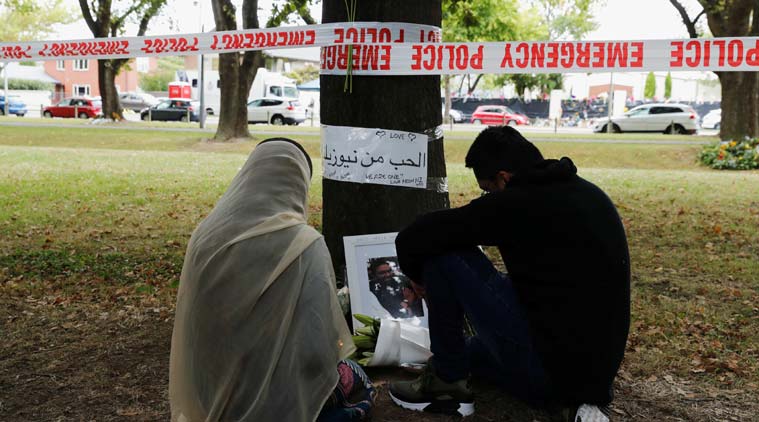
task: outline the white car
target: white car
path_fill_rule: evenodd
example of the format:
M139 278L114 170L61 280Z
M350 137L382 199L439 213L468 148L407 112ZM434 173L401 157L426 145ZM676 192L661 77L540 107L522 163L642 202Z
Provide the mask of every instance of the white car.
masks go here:
M250 101L247 106L247 119L249 123L269 123L275 125L296 125L306 120L306 108L302 106L299 101L295 99L279 98L261 98Z
M671 103L658 104L654 103L637 106L619 117L612 117L612 132L618 133L623 132L652 132L684 134L695 134L699 128L698 122L699 118L695 110L688 105ZM594 132L608 132L608 119L603 119L594 128Z
M715 129L719 130L721 126L721 109L715 109L710 111L706 114L702 120L701 126L704 128Z
M451 119L454 123L460 123L465 121L464 117L462 112L458 110L454 109L450 109L449 111L449 115ZM442 115L445 116L445 106L443 105L441 112Z

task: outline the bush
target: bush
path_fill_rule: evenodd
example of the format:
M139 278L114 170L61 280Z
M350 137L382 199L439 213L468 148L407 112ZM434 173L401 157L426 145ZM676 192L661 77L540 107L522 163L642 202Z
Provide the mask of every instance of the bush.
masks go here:
M740 141L728 141L710 145L703 148L699 155L699 159L702 163L715 169L730 170L742 170L759 169L759 138L746 138Z
M54 84L35 80L14 79L12 78L8 80L8 88L11 90L31 90L52 91L54 88Z
M175 74L168 71L164 71L142 76L139 82L139 85L142 90L150 92L155 91L168 91L168 84L175 79Z

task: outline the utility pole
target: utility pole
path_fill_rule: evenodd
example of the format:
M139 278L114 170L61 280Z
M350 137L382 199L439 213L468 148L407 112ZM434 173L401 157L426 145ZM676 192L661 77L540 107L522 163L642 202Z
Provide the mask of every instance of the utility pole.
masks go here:
M6 116L8 115L9 104L8 91L8 69L9 63L5 63L2 67L1 71L2 70L4 82L4 111L3 115Z

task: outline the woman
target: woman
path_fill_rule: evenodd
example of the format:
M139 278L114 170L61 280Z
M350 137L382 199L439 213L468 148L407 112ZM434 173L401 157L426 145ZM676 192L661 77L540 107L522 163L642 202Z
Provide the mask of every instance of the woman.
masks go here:
M353 366L340 362L356 350L337 300L329 253L320 234L306 224L308 191L312 169L310 159L300 145L288 139L274 138L259 144L210 214L201 222L190 239L180 281L171 351L169 395L173 422L216 421L314 421L325 406L331 416L361 416L371 405L371 388L365 388L359 401L353 389L370 386L362 373L355 373ZM361 382L348 382L348 366ZM348 401L353 400L349 413L340 411Z

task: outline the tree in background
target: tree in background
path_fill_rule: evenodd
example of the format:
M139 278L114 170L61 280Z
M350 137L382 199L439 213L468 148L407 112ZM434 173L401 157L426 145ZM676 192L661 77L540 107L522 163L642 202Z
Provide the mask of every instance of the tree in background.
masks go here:
M664 98L669 99L671 98L672 94L672 81L671 72L668 72L664 83Z
M155 71L141 77L139 83L140 88L144 91L153 92L163 92L168 91L168 84L176 79L176 71L184 69L184 62L182 58L178 57L159 57L157 60L157 67Z
M320 69L316 66L308 64L298 69L287 73L286 72L285 76L294 80L296 85L300 85L302 84L319 78Z
M4 42L37 40L46 38L54 32L54 25L70 23L74 20L71 9L65 5L65 0L0 0L0 40ZM5 70L7 63L0 63L0 76ZM9 86L18 86L18 82L8 81ZM8 103L6 100L3 112L6 116Z
M138 23L137 36L144 36L151 19L155 17L166 3L166 0L155 0L115 1L115 6L113 0L79 0L80 8L84 19L95 38L105 38L123 36L127 23ZM98 66L99 89L102 100L102 108L104 117L116 120L123 119L122 112L114 79L127 64L130 59L99 59Z
M646 79L644 89L644 99L651 99L655 98L656 94L656 80L655 76L653 72L649 72Z
M443 41L455 42L580 39L598 26L593 19L593 9L603 0L531 0L527 2L528 8L520 8L520 2L513 0L443 0ZM501 86L507 82L514 83L518 96L523 96L526 89L540 88L541 92L549 92L562 86L563 76L559 74L545 75L516 74L514 75L499 75L493 79L493 84ZM473 82L470 74L460 82L469 81L467 88L467 95L472 95L483 75L478 75Z
M471 42L506 41L524 39L538 39L545 38L546 30L536 13L526 13L520 12L519 2L515 0L444 0L442 4L443 22L443 41L450 42ZM466 94L471 95L484 75L480 74L475 77L473 82L471 75L467 75L461 79L458 91L461 92L463 84L467 83Z
M734 139L740 139L745 136L759 137L759 72L716 72L720 82L722 93L721 97L722 119L720 129L720 136L723 140ZM754 37L759 36L759 0L697 0L703 9L693 19L679 0L670 0L671 4L676 8L691 38L696 38L703 33L698 26L699 18L706 16L710 32L716 37Z
M246 138L250 137L247 120L247 103L250 90L258 68L263 67L265 63L261 50L219 54L219 73L221 97L219 122L214 139L218 141L227 141L240 138ZM272 15L267 22L267 27L276 27L287 21L294 13L307 23L315 23L308 10L311 0L289 0L283 4L277 3L273 4ZM212 0L212 5L216 31L238 30L236 18L237 9L232 0ZM242 29L256 29L260 28L258 16L258 0L242 0Z
M70 23L75 20L72 9L67 5L65 0L0 0L0 38L3 42L40 40L49 37L54 31L54 25Z

